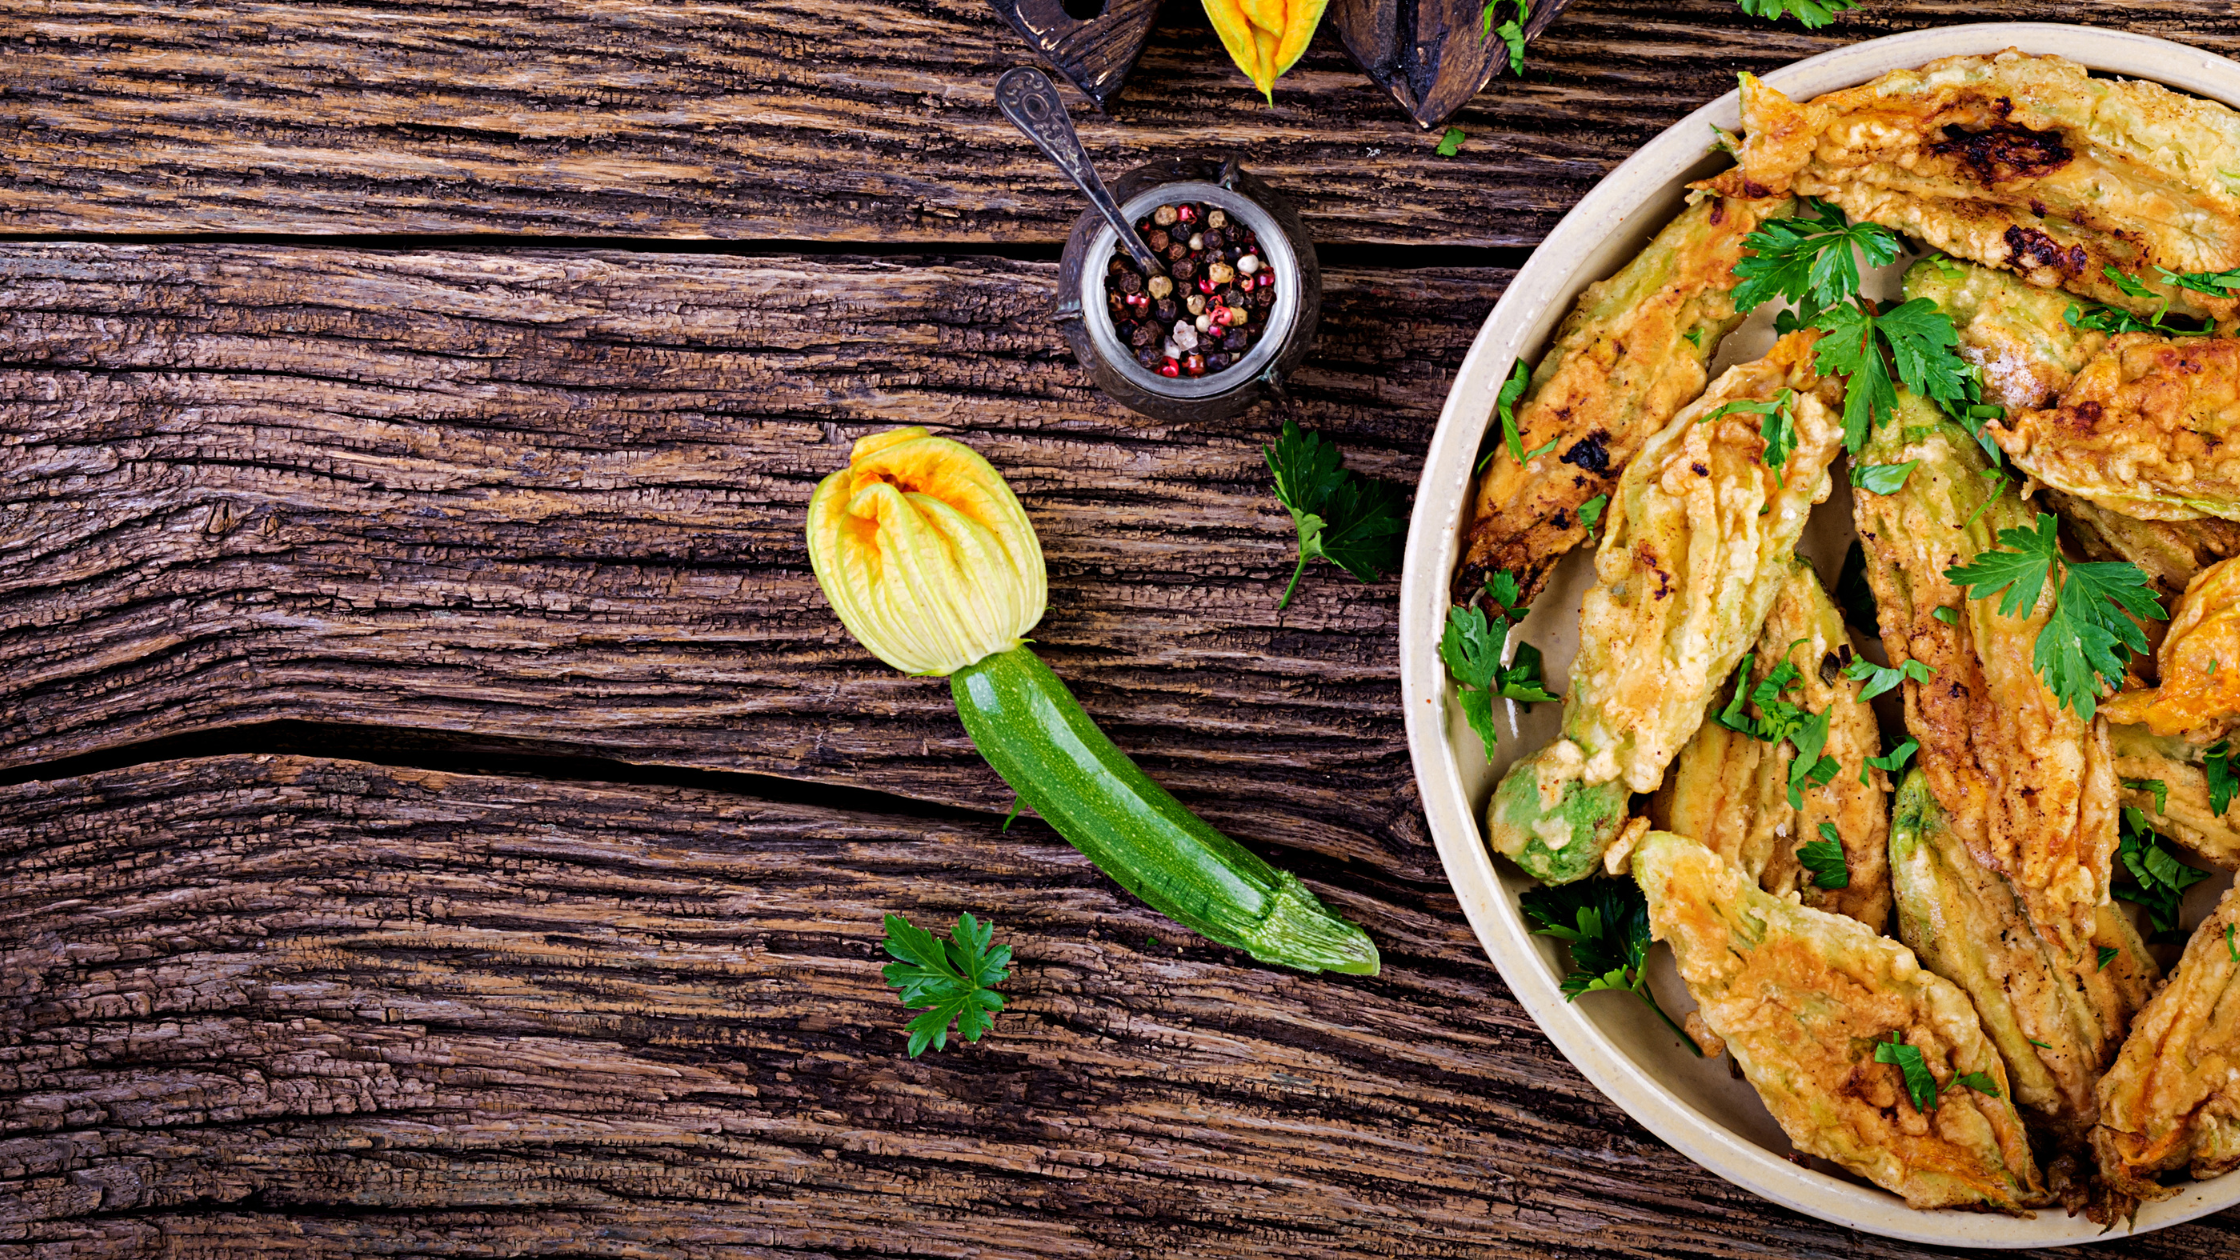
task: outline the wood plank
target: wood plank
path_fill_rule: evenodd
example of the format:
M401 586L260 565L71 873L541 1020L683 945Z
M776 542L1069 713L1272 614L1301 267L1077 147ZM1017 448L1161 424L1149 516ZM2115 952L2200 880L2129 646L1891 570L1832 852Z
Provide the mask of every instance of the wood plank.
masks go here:
M1308 977L1256 967L1169 929L1038 826L767 800L725 792L461 775L301 757L232 757L160 763L0 790L0 1256L332 1257L534 1255L1059 1257L1101 1255L1784 1257L1881 1260L1933 1253L1802 1219L1719 1182L1632 1124L1564 1065L1487 969L1444 885L1317 883L1386 944L1388 969L1377 979ZM876 941L882 912L945 920L962 908L990 914L1019 959L995 1033L975 1046L906 1060ZM2102 1246L2107 1256L2210 1260L2240 1248L2240 1214Z
M1076 193L992 110L993 79L1030 54L981 0L648 4L530 0L499 7L428 0L177 5L141 0L20 0L0 10L8 80L0 90L0 232L507 233L929 242L1057 242L1081 207ZM1737 69L1763 70L1864 36L1982 16L1981 7L1944 0L1876 0L1819 34L1748 18L1729 0L1583 0L1536 41L1525 84L1501 79L1455 120L1473 139L1450 160L1353 66L1326 29L1266 107L1223 57L1196 7L1168 11L1109 119L1079 117L1088 145L1110 172L1179 152L1234 152L1278 185L1310 199L1310 227L1322 241L1530 245L1594 182L1658 130L1731 87ZM2001 8L2000 17L2085 22L2158 34L2230 54L2240 48L2228 0L2045 1Z
M1055 268L1043 263L546 252L379 252L262 246L0 246L0 596L0 764L17 766L198 730L287 718L511 736L622 759L827 779L1000 812L1011 797L964 740L942 683L892 674L849 640L813 585L801 536L807 494L862 431L916 421L965 436L1007 473L1039 526L1053 583L1037 646L1119 739L1177 792L1241 833L1346 856L1405 853L1412 877L1433 878L1396 710L1395 581L1371 587L1319 568L1288 612L1274 608L1296 545L1257 448L1277 422L1263 411L1211 426L1165 426L1116 409L1086 387L1044 314ZM1304 418L1346 444L1360 467L1412 483L1452 370L1508 272L1331 270L1320 347L1297 380Z

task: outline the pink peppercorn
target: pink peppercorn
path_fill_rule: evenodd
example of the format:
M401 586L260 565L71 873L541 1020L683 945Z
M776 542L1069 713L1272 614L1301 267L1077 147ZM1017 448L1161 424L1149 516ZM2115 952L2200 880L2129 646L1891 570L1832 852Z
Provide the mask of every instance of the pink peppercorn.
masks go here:
M1170 358L1163 361L1158 370L1161 375L1170 378L1179 376L1180 368L1176 360Z

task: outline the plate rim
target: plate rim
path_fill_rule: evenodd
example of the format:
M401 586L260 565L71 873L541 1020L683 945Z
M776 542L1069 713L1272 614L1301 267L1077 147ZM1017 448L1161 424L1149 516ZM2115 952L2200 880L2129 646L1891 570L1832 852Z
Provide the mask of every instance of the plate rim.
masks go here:
M1523 349L1567 310L1580 288L1601 277L1579 275L1588 251L1704 159L1709 126L1740 127L1739 91L1730 90L1665 129L1600 180L1539 244L1483 322L1449 389L1419 477L1403 559L1399 618L1401 691L1408 746L1420 797L1444 871L1483 950L1519 1002L1574 1067L1636 1121L1695 1163L1745 1190L1825 1222L1902 1241L1993 1250L2084 1243L2106 1238L2104 1228L2049 1208L2030 1220L1946 1210L1917 1211L1889 1193L1790 1163L1687 1104L1652 1078L1561 993L1500 883L1463 784L1448 730L1449 687L1436 651L1474 463L1491 421L1490 399ZM2240 63L2206 50L2134 32L2071 24L2007 22L1932 27L1860 41L1782 66L1761 77L1800 100L1865 82L1891 68L1917 66L1942 57L1992 54L2009 48L2060 55L2096 70L2149 80L2240 109ZM2240 1205L2240 1171L2182 1187L2175 1198L2141 1206L2131 1232L2148 1233Z

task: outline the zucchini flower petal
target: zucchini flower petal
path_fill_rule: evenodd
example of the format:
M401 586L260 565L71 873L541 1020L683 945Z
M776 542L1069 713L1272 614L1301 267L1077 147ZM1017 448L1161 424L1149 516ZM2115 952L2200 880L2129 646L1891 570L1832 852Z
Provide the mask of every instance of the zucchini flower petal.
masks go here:
M820 483L809 505L807 533L811 561L820 586L849 632L879 659L908 674L943 676L1018 645L1044 612L1047 596L1046 569L1035 532L1016 496L992 466L970 448L912 425L866 436L854 443L849 464Z

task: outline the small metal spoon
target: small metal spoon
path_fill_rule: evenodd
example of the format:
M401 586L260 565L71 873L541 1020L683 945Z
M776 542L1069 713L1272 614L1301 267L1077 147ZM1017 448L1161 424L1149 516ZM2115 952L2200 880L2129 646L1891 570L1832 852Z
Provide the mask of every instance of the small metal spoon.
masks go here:
M1120 242L1147 277L1165 274L1164 264L1145 244L1098 176L1069 119L1067 111L1052 80L1036 67L1018 66L1004 73L996 83L995 98L1000 111L1069 177L1116 232Z

